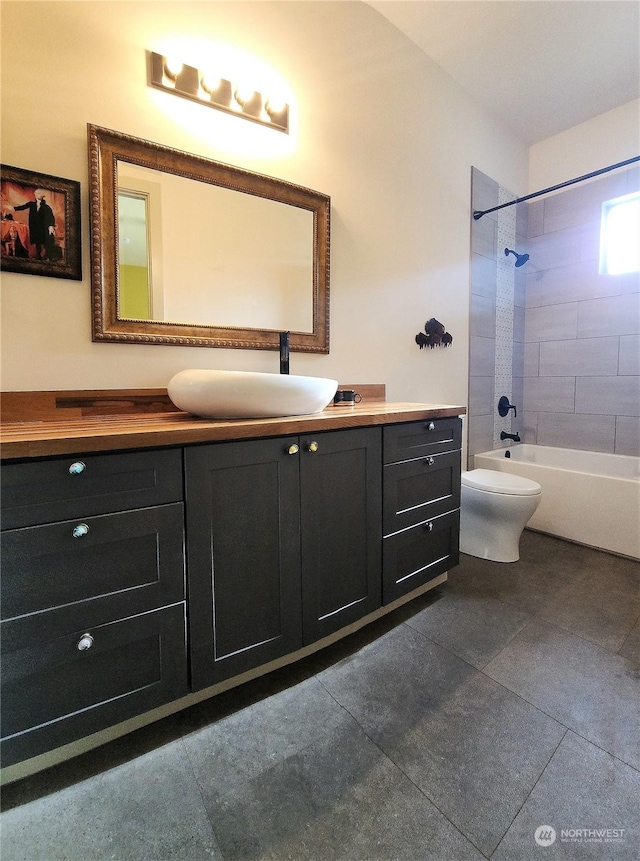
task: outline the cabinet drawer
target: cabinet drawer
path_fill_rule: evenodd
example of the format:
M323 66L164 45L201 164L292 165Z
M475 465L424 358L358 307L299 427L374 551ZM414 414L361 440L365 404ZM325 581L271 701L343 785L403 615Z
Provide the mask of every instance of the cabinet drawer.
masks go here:
M454 450L461 448L461 421L458 417L425 421L410 422L384 427L384 460L386 464Z
M2 549L1 609L3 620L115 593L123 593L123 598L135 601L138 612L184 600L183 523L183 503L167 505L19 529L6 530L0 538Z
M383 533L387 535L460 507L460 453L455 451L444 454L433 455L408 461L385 465L384 472Z
M386 537L383 541L383 603L387 604L396 599L419 587L458 564L459 558L459 511L457 510Z
M11 635L5 639L2 667L2 762L7 766L80 738L161 705L187 693L187 675L185 629L185 604L180 604L91 628L61 629L56 638L39 642L31 636L20 636L19 626L13 625ZM90 648L79 650L78 643L88 634L93 639Z
M181 451L177 449L58 458L30 463L13 463L3 466L1 477L2 505L2 529L22 527L68 519L150 506L183 500L182 483Z

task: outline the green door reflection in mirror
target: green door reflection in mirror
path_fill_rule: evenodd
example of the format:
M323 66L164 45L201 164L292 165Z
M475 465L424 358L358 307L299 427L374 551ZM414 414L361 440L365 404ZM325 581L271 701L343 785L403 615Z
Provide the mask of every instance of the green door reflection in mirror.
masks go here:
M145 320L153 319L153 315L148 233L148 198L144 193L119 189L118 195L119 231L119 272L118 313L121 318Z

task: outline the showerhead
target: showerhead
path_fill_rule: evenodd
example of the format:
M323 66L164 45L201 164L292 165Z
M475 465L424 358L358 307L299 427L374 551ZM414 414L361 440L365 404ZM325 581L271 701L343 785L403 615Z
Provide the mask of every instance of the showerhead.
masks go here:
M518 254L516 251L505 248L505 257L512 253L516 259L515 266L520 267L524 265L529 259L529 254L526 253L522 254Z

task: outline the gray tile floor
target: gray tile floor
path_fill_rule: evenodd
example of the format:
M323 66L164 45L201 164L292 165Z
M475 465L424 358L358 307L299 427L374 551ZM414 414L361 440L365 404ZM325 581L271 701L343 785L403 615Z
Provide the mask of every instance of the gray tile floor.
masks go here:
M302 662L246 685L76 759L4 789L0 837L3 861L136 861L248 859L339 861L436 861L556 859L640 859L640 564L526 531L522 538L520 562L502 565L465 556L445 584L361 632Z

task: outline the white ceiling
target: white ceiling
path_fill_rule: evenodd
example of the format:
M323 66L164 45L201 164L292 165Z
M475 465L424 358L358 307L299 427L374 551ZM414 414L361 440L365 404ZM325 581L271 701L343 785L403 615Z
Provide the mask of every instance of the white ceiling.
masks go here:
M404 33L473 97L530 145L640 97L640 0L366 0L369 4Z

